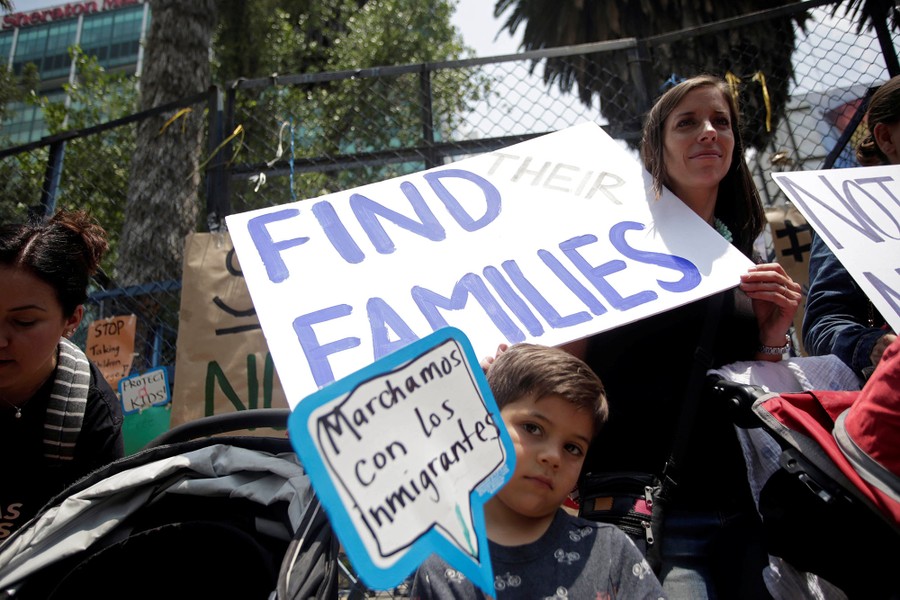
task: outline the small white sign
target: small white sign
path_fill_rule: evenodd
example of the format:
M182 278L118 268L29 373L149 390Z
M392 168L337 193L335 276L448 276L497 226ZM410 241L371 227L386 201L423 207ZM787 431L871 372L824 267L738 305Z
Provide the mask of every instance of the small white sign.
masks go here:
M434 551L489 593L493 593L493 578L482 506L510 477L515 468L515 450L478 361L462 331L446 327L310 395L292 412L288 424L291 441L302 462L356 571L371 588L386 589L397 585Z
M797 172L774 173L773 178L858 284L894 331L900 331L900 165Z
M170 400L166 369L158 368L119 381L119 393L122 400L124 413L131 414L152 406L159 406L167 404Z

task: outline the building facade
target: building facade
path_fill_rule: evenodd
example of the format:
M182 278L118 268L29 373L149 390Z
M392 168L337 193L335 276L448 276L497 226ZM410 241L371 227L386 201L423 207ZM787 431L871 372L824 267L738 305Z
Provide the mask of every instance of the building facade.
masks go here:
M69 48L78 45L86 54L96 56L100 65L109 71L126 73L130 75L140 73L143 43L149 27L149 4L143 0L89 0L3 15L0 25L0 57L5 57L8 68L16 75L21 75L26 64L32 63L36 66L40 81L39 93L52 99L64 99L63 85L74 81L74 66L69 54ZM48 134L40 108L21 102L9 104L9 115L0 125L0 137L14 145L35 141Z

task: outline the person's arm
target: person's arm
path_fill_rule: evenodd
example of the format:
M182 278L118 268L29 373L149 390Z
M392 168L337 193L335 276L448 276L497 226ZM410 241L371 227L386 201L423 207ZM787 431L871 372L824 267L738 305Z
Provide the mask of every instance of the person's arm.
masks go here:
M74 458L86 473L124 456L124 441L122 429L123 417L121 401L105 380L97 367L91 362L91 381L82 429L77 442Z
M882 340L885 335L891 335L890 331L880 328L868 326L871 307L866 295L820 237L813 233L809 264L809 285L802 329L804 348L809 355L819 355L834 354L864 379L873 364L873 354L880 340L881 351L888 346L890 338Z

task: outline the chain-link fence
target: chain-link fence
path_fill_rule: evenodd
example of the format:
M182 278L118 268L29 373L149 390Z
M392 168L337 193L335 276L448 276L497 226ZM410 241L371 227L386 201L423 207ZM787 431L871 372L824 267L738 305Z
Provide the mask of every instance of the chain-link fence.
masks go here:
M121 287L116 281L116 267L119 255L119 241L126 215L126 201L133 172L131 158L135 147L137 123L151 116L176 112L190 107L203 115L208 95L202 94L169 105L82 130L64 133L31 144L0 150L0 174L5 190L0 206L0 222L18 222L30 217L50 214L57 209L87 209L109 233L110 249L92 283L82 325L72 339L85 348L87 323L117 315L137 315L137 327L132 372L139 373L155 367L174 368L181 288L180 273L172 272L170 278Z
M642 40L630 39L497 57L235 81L192 98L112 122L0 151L0 179L6 190L0 202L0 222L23 220L29 213L48 214L56 208L87 208L109 231L112 249L91 292L85 322L118 314L137 314L139 323L134 373L160 366L174 368L181 287L181 272L174 271L164 279L123 287L117 284L117 252L131 180L142 173L131 161L138 122L151 116L175 117L191 108L190 118L203 119L208 141L202 152L206 179L195 200L207 218L196 229L220 230L227 214L309 198L440 165L588 121L597 122L627 149L636 149L642 115L668 84L705 70L729 79L741 102L750 165L765 202L771 206L786 202L769 174L781 170L806 170L856 165L852 150L870 90L897 73L897 33L886 21L858 31L855 19L845 14L842 2L806 2ZM84 344L84 330L74 338Z

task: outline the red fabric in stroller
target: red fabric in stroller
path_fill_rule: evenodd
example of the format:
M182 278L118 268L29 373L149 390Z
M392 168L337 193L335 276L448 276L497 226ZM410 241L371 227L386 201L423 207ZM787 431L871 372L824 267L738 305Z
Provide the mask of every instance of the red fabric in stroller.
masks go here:
M784 450L780 458L781 468L765 483L760 494L759 506L770 543L770 553L785 559L795 568L815 574L840 588L850 598L900 598L900 578L896 571L900 558L900 431L900 344L895 342L888 350L878 368L860 391L813 391L783 394L763 394L753 402L753 412Z

